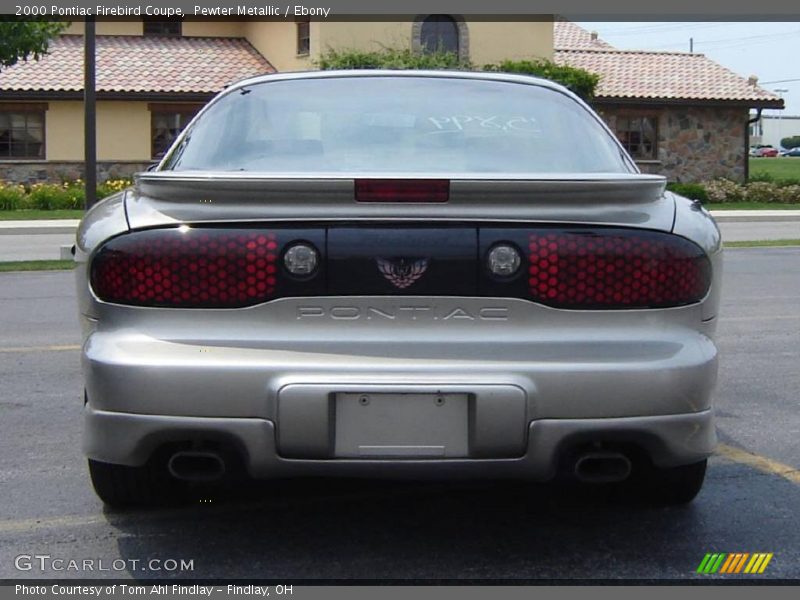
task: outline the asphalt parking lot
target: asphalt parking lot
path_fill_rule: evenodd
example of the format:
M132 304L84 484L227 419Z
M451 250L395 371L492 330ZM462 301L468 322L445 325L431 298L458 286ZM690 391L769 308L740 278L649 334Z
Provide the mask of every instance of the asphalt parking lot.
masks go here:
M712 460L705 487L692 506L677 508L648 508L593 488L577 489L493 483L425 484L334 482L276 482L199 498L192 507L147 512L106 512L92 493L80 448L82 388L79 366L79 333L71 272L0 273L0 578L180 577L185 578L353 579L726 578L800 579L800 294L800 248L728 249L718 338L721 356L717 406L720 451ZM695 570L707 552L774 552L774 557L764 575L696 575ZM67 560L94 560L94 571L41 569L18 570L14 560L21 555L44 555ZM191 571L142 570L142 563L154 559L193 560ZM106 567L125 565L118 570L98 571L100 558Z

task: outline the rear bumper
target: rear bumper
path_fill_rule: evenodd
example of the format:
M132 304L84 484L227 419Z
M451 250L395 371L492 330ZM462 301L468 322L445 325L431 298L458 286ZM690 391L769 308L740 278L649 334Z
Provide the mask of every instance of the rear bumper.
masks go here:
M253 476L318 475L464 476L549 478L565 447L591 442L624 442L640 446L661 466L691 463L706 457L715 445L710 410L717 369L717 351L710 337L713 323L701 321L702 305L655 311L561 311L511 299L438 299L436 307L417 300L352 298L315 300L313 320L306 324L307 307L302 300L284 300L251 309L224 311L174 311L107 307L115 316L88 330L83 355L88 402L86 409L86 450L91 459L138 466L163 444L188 441L220 441L235 446ZM337 429L337 394L459 394L469 401L461 414L461 449L437 458L348 458L335 443L348 437ZM430 442L386 440L389 449ZM348 439L369 448L373 440ZM385 431L400 430L392 420Z
M563 453L576 446L596 440L634 444L643 449L658 467L668 467L700 461L710 455L716 443L711 410L690 414L624 418L537 420L529 423L525 453L522 457L507 459L457 459L391 460L335 459L319 460L282 458L277 452L275 424L271 420L254 418L181 417L117 413L95 410L88 404L85 409L85 431L84 446L87 456L98 461L135 466L143 464L161 444L179 440L216 440L234 448L240 455L250 476L257 478L275 478L301 476L428 478L515 478L544 481L554 476Z

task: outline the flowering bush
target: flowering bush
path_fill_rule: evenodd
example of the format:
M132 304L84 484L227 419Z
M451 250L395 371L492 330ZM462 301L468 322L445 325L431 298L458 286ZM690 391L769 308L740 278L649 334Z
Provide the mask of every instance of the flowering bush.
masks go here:
M717 203L746 202L796 204L800 203L800 184L772 181L758 180L743 184L724 179L717 179L700 184L669 184L668 188L678 194L694 199L699 199L704 202Z
M37 183L30 186L26 200L27 208L43 210L70 209L78 209L83 207L85 194L81 183L77 181L72 183L66 182L59 184Z
M97 198L100 199L123 190L129 187L133 184L131 179L124 178L120 179L107 180L99 185L97 189Z
M0 210L15 210L28 209L47 210L70 209L82 209L85 204L85 183L80 179L72 181L65 181L59 184L53 183L35 183L28 186L0 181ZM128 179L105 180L97 189L97 198L101 199L123 190L132 185L132 180Z
M719 179L704 183L709 203L738 202L744 201L744 191L743 186L735 182L725 179Z
M25 197L26 191L23 185L0 182L0 210L16 210L22 207Z

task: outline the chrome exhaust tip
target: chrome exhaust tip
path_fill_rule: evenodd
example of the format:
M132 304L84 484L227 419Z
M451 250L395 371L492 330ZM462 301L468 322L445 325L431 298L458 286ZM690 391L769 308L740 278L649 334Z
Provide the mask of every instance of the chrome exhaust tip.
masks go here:
M192 482L210 482L215 481L223 477L226 471L226 465L220 455L213 452L195 451L180 451L172 455L167 464L168 471L175 479Z
M575 461L574 474L579 481L590 483L611 483L623 481L631 475L631 462L627 456L618 452L596 451L583 454Z

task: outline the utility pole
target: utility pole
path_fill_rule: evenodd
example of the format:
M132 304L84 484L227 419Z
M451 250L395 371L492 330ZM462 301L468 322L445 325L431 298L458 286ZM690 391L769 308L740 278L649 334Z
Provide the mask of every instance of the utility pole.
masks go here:
M85 17L84 46L84 161L85 203L86 210L90 209L96 202L97 173L96 162L96 57L95 16Z
M782 109L778 109L778 123L777 127L778 139L778 144L780 148L784 148L781 143L782 137ZM788 92L790 90L783 88L779 89L774 89L781 99L783 99L783 94Z

